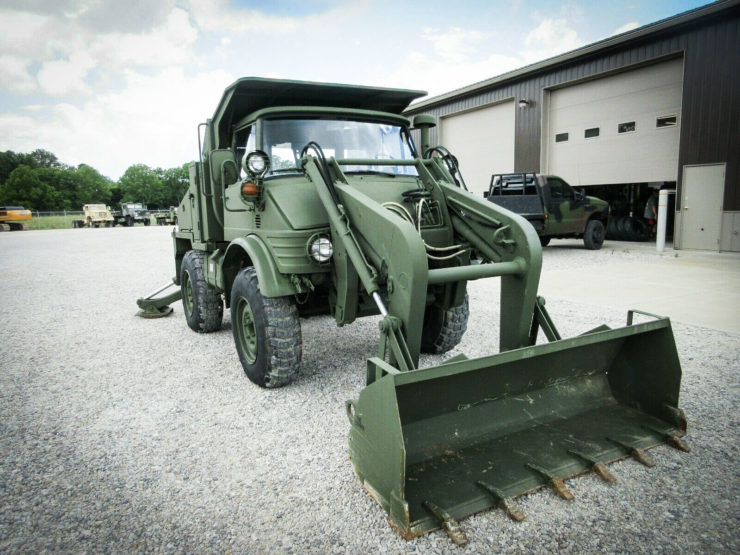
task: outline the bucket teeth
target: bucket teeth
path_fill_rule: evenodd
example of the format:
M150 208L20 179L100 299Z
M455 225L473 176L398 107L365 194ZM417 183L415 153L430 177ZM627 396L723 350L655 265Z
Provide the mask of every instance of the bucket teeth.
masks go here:
M654 467L656 464L654 460L645 452L645 450L618 440L611 438L606 438L613 443L629 451L632 458L639 462L645 466L650 467Z
M441 527L450 538L456 545L461 547L467 544L468 540L464 532L457 521L446 511L430 501L424 501L423 506L433 514L440 522Z
M525 466L539 474L547 480L547 484L561 497L567 500L573 500L575 495L566 487L562 478L557 477L547 470L532 463L526 463Z
M606 482L611 483L615 483L617 480L615 476L608 470L605 464L594 457L585 454L575 450L568 450L569 453L591 465L591 470Z
M487 491L497 502L499 507L504 510L509 517L516 521L521 521L525 519L525 516L511 497L506 497L501 490L483 481L476 481L477 485Z
M666 439L667 444L679 450L687 453L691 452L690 447L685 443L677 436L673 435L669 435Z
M685 443L682 440L679 436L672 433L668 432L649 426L644 426L644 428L661 436L666 442L670 446L676 449L687 453L691 452L690 447Z

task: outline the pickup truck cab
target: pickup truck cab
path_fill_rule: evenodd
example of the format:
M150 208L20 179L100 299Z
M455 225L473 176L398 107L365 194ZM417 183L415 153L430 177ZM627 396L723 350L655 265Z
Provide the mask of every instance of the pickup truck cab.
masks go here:
M599 250L603 243L609 215L608 203L598 198L587 196L584 190L576 190L560 177L533 173L492 174L489 190L483 194L489 201L521 215L531 223L539 235L542 246L546 246L552 238L582 238L586 249Z

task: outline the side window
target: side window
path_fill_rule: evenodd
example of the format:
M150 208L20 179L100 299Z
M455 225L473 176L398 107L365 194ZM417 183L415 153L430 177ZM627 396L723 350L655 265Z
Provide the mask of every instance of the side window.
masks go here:
M547 183L550 190L550 195L553 200L572 200L574 197L574 191L569 185L560 179L556 178L548 178Z
M233 148L237 165L240 171L240 177L244 177L244 171L242 167L242 160L245 154L256 149L256 125L251 125L236 132L234 136L234 141Z

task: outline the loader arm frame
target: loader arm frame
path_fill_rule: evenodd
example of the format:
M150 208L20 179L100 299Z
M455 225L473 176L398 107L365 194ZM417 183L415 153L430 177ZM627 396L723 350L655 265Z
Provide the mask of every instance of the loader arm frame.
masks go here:
M313 156L305 156L302 163L307 175L316 185L317 192L328 215L335 246L335 261L337 280L337 306L335 316L339 323L344 323L357 301L352 295L352 288L342 283L343 279L356 273L365 291L375 299L384 318L380 325L381 335L379 354L382 358L389 346L392 364L401 370L412 370L418 367L423 322L429 286L497 276L502 276L500 342L501 351L529 345L531 328L541 267L541 249L537 235L524 219L497 206L479 199L451 184L449 176L437 159L405 161L393 160L329 160L324 170ZM482 264L464 264L460 258L442 267L430 268L422 236L413 226L352 186L339 167L343 164L390 165L414 165L419 175L421 188L440 204L446 220L453 230L455 239L470 245L482 259Z

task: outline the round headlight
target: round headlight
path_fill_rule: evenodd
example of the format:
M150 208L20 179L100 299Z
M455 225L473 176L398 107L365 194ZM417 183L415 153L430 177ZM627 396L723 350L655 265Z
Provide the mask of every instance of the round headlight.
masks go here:
M326 237L321 236L311 242L309 250L311 257L317 262L322 264L328 262L331 258L333 254L333 247L331 241Z
M269 169L269 158L265 152L259 150L255 150L246 155L244 164L248 173L254 177L262 177Z

